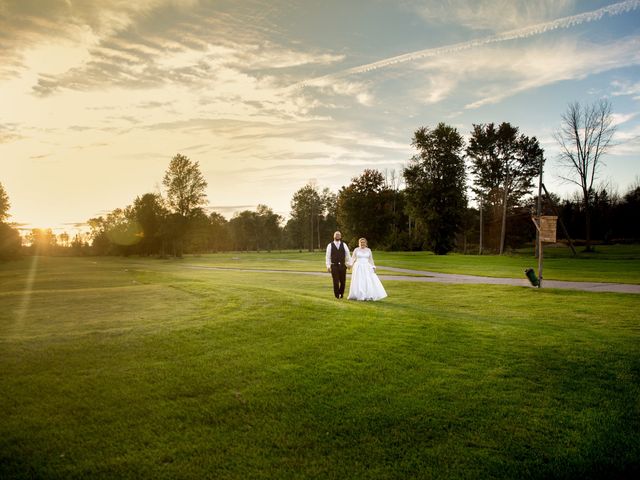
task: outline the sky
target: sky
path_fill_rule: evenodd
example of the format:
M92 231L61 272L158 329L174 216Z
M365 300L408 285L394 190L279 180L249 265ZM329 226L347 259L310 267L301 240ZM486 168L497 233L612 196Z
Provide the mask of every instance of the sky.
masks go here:
M137 196L162 190L162 178L172 157L180 153L197 162L208 183L207 194L210 209L230 218L235 212L265 204L286 218L294 192L310 182L336 192L368 168L399 177L415 151L410 142L416 129L446 122L467 138L474 124L509 122L527 136L536 136L546 153L545 184L549 190L566 198L578 189L560 178L568 173L558 163L558 147L553 137L570 102L592 103L604 98L611 102L616 127L615 142L600 173L600 181L622 194L640 181L640 1L569 0L153 0L0 0L0 180L11 200L10 220L24 228L51 227L73 233L89 219L131 204Z

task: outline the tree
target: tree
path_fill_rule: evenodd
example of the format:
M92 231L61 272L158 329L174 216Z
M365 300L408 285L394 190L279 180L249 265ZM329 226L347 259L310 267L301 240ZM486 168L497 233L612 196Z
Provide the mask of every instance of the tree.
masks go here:
M454 248L456 234L461 226L466 206L465 184L466 176L464 161L462 155L463 139L456 129L440 122L434 130L422 126L415 133L411 144L418 150L418 154L413 156L408 167L403 172L406 184L406 192L408 208L412 215L422 223L426 231L425 246L437 254L445 254Z
M244 251L251 250L256 244L257 233L255 217L257 213L248 210L235 213L229 223L229 227L232 234L232 238L235 250Z
M273 210L265 205L258 205L256 212L256 220L258 223L257 227L258 235L256 239L256 249L265 248L269 251L279 246L281 241L282 231L280 225L283 219L280 215L274 213Z
M254 250L259 251L263 249L270 250L279 246L282 234L280 225L282 217L274 213L271 208L264 205L258 205L256 211L252 211L246 210L235 214L233 218L229 221L229 228L232 234L232 238L236 249L241 250Z
M570 103L566 112L562 115L561 127L553 134L560 147L560 163L567 171L567 175L561 178L580 187L585 216L585 249L591 252L591 211L594 181L598 178L599 170L603 164L602 158L612 145L612 138L615 132L611 110L611 103L604 99L597 102L584 106L577 102Z
M620 236L625 238L634 240L636 242L640 241L640 182L636 181L635 185L632 185L628 191L623 197L617 216L619 219L620 229Z
M4 260L16 257L20 251L21 245L20 232L4 222L9 218L9 211L10 205L9 198L2 184L0 182L0 260Z
M57 244L56 236L51 229L36 229L38 228L30 230L32 231L26 236L27 240L30 244L34 255L41 255L45 256L50 255Z
M118 207L112 211L105 217L90 218L88 224L91 230L90 237L92 240L92 249L94 254L99 255L128 255L136 252L137 245L142 239L144 234L142 228L135 215L134 207L128 206L123 209Z
M212 212L209 216L209 250L215 252L222 251L226 251L230 249L229 240L229 233L228 222L224 216L217 212Z
M340 189L337 199L337 220L344 237L351 245L356 245L359 237L366 237L370 245L374 247L383 243L392 231L393 223L393 212L394 192L388 186L382 173L377 170L367 169L358 177L354 177L349 185Z
M111 244L107 234L107 226L104 217L100 216L98 217L90 218L87 223L90 229L89 238L91 241L91 250L94 255L108 255Z
M296 246L299 248L307 247L309 251L313 251L316 241L319 249L319 226L321 219L324 215L325 205L316 185L312 182L309 183L294 193L291 202L291 219L287 226L289 233L292 237Z
M0 184L0 223L4 222L10 217L9 213L10 205L9 198L1 182Z
M58 235L59 245L64 248L68 248L70 244L69 242L70 240L69 234L65 231Z
M159 254L162 250L163 239L161 234L163 224L166 220L168 213L159 194L153 193L147 193L134 199L133 207L134 215L142 229L142 237L137 247L138 253L145 255Z
M193 162L184 155L176 154L171 161L163 179L163 184L166 189L168 206L174 212L185 218L192 216L196 213L196 210L202 208L206 203L206 191L207 183L200 171L198 162Z
M86 249L89 246L85 242L82 234L76 234L71 242L70 248L73 255L79 256L84 254Z
M491 216L500 218L499 253L503 253L505 244L508 212L518 205L524 195L530 193L534 179L538 176L543 160L543 152L536 138L519 134L519 129L504 121L496 130L494 123L474 125L466 152L471 161L471 172L474 177L472 189L482 204L483 211L489 209Z
M166 189L167 204L174 217L169 219L168 224L171 228L171 232L167 232L168 236L173 239L174 255L178 257L182 255L184 237L189 229L191 220L203 211L206 201L206 191L207 183L200 171L199 164L178 153L171 161L163 179L163 184Z
M190 253L202 253L207 251L209 246L210 222L209 216L208 216L201 210L189 220L190 227L184 241L185 252Z
M331 192L329 188L325 187L320 195L323 216L319 218L318 231L318 248L321 248L321 239L329 239L333 238L333 234L338 227L337 216L337 211L338 205L336 193Z
M21 247L21 239L18 230L3 222L0 222L0 260L6 260L17 257L19 255Z

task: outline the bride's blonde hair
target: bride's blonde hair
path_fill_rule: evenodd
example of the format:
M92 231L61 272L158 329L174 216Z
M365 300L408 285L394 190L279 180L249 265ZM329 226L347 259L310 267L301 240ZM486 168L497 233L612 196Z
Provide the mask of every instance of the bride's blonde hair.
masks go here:
M358 243L359 246L360 242L364 241L365 245L366 248L368 246L368 242L367 242L366 238L362 237L363 238L359 238Z

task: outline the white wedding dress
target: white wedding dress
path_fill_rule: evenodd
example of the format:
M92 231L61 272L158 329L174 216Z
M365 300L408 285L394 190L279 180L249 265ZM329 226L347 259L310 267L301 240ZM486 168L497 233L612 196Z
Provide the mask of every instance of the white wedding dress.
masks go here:
M352 254L352 271L348 299L353 300L379 300L388 296L375 271L375 265L373 261L372 253L369 248L356 248Z

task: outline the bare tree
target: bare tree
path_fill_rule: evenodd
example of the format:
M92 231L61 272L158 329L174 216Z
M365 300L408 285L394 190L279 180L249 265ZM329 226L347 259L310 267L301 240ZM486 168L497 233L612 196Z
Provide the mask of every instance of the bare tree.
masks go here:
M560 147L560 164L565 167L568 173L563 179L579 186L581 190L581 198L585 213L585 249L591 252L591 207L594 181L598 178L599 168L603 165L602 157L612 145L612 138L615 132L611 110L611 103L606 98L592 104L584 106L577 102L570 103L566 111L562 116L562 122L560 128L553 134Z

